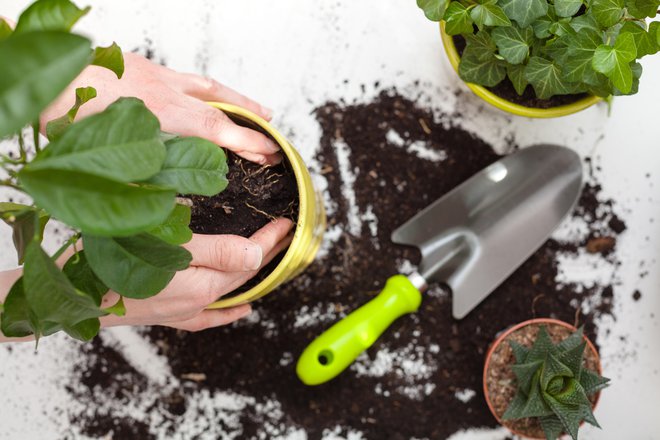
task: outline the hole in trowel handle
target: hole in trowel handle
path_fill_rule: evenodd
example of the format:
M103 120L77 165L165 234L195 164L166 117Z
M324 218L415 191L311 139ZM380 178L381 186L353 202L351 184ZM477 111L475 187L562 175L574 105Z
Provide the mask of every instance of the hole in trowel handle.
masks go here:
M318 358L319 363L324 366L331 364L334 358L333 353L329 350L324 350L319 353Z

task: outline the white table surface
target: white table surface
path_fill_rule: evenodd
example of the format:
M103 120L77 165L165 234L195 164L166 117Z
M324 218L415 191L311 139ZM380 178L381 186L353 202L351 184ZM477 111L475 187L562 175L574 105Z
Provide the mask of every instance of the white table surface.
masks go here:
M405 94L416 79L437 108L450 112L460 110L462 116L456 122L500 148L510 136L521 146L543 141L567 145L583 155L598 158L602 170L598 175L606 196L614 198L628 228L617 244L622 266L617 272L621 285L617 287L616 320L601 323L612 332L599 335L605 372L614 382L603 394L596 414L604 430L583 428L581 439L660 439L660 364L659 336L660 302L658 294L660 275L657 258L660 247L660 144L658 135L660 108L660 56L643 59L644 73L638 96L616 99L609 118L606 106L597 106L572 117L543 121L508 116L485 105L467 92L457 99L454 91L464 88L446 61L436 26L425 19L412 0L321 0L239 0L114 0L84 0L94 8L78 28L101 45L116 40L126 51L143 46L148 38L157 56L174 69L208 74L277 110L275 124L291 132L291 137L306 159L313 158L320 131L310 111L327 100L341 98L367 100L374 92L361 93L359 84L379 81L383 87L396 86ZM62 337L45 339L36 355L31 347L0 348L0 438L43 439L60 438L69 431L67 417L59 415L71 403L62 387L76 358L61 359L75 352L77 343ZM587 282L609 276L612 267L591 268L578 262L564 268L569 277ZM0 269L15 267L9 228L0 225ZM14 18L30 2L23 0L0 0L0 14ZM457 433L459 439L502 439L501 431ZM127 349L148 357L151 348L135 336ZM630 298L635 288L643 293L639 303ZM649 275L639 278L641 261ZM52 248L57 238L47 241ZM9 194L0 192L3 201Z

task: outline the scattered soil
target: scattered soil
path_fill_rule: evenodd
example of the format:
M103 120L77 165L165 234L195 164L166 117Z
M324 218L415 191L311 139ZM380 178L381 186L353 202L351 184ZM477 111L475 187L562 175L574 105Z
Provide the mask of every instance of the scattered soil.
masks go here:
M640 291L639 290L635 290L633 293L632 298L633 296L634 301L639 301L641 299L642 295Z
M212 197L192 196L192 216L190 226L194 233L207 234L231 234L249 237L269 222L281 217L297 221L299 209L299 199L296 179L287 159L274 166L262 166L246 160L228 151L228 186L224 191ZM255 286L273 271L284 255L284 250L261 270L255 277L228 296L244 292Z
M516 394L516 378L510 366L515 364L515 358L509 342L516 342L527 347L531 347L542 325L528 325L513 332L498 344L494 349L488 365L486 384L489 399L497 416L500 420ZM545 438L543 431L537 418L527 418L523 419L504 421L505 425L515 431L536 438ZM567 338L573 332L568 328L555 324L544 324L552 340L556 344ZM583 367L598 373L600 368L598 355L587 345L583 355ZM599 392L589 397L594 405L598 398Z
M541 99L537 98L532 86L528 85L525 89L522 95L518 94L510 80L506 77L503 81L493 87L485 87L498 96L516 104L528 107L546 109L571 104L587 97L588 95L584 93L579 94L559 95L555 95L548 99ZM454 43L460 56L465 49L466 43L465 39L461 35L453 37Z
M187 333L159 327L148 330L148 337L167 359L175 378L195 373L199 381L187 380L179 391L194 406L198 393L234 393L255 400L236 414L238 430L227 425L218 406L203 411L192 406L182 418L180 404L173 412L163 405L152 408L152 421L164 418L175 424L191 423L198 427L202 419L221 425L228 438L276 438L291 429L303 429L309 440L318 440L329 432L359 431L368 439L446 438L464 428L497 426L485 403L482 388L482 368L487 347L504 328L534 317L550 317L585 326L585 333L595 341L597 318L611 314L618 295L610 286L559 282L558 257L583 253L586 242L549 240L465 319L453 320L451 295L439 285L431 286L418 313L399 319L359 361L333 381L317 387L305 387L295 375L295 363L301 351L336 319L366 302L381 289L388 277L407 269L418 260L418 251L391 243L390 233L413 215L499 157L487 143L394 91L386 91L369 103L350 104L329 102L314 112L322 131L315 170L327 179L329 227L334 242L325 244L325 257L316 260L303 274L253 305L256 315L235 325L196 333ZM591 236L619 236L608 223L617 218L611 201L601 201L600 188L592 179L574 214L585 220ZM126 425L134 421L118 412L89 410L86 419L121 418ZM91 364L84 366L90 376L103 380L116 367ZM76 396L94 408L98 405L92 392L87 397ZM596 254L607 265L616 258L614 252L606 257ZM600 294L608 287L613 296L604 301ZM128 384L132 376L113 377ZM346 185L347 172L353 176L354 183ZM265 423L266 415L278 421Z

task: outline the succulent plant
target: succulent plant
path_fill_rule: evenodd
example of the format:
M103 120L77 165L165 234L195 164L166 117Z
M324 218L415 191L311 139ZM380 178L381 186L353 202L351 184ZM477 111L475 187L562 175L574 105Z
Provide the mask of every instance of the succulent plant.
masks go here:
M541 326L536 340L531 349L515 342L510 342L516 361L512 368L517 380L517 392L503 416L504 421L523 418L538 418L547 440L555 440L565 432L576 440L578 435L578 429L582 421L599 426L592 412L592 404L589 397L608 385L609 380L584 367L582 359L586 344L581 327L560 343L554 344L550 338L545 326Z

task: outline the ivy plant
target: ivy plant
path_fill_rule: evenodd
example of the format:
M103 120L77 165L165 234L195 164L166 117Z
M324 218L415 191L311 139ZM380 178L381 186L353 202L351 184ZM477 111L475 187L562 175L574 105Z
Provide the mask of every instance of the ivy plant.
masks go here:
M556 440L564 433L568 433L573 440L577 440L579 425L584 421L597 427L599 426L592 412L592 404L589 397L608 385L609 379L601 377L598 373L585 368L583 364L583 355L586 345L581 328L558 344L554 344L548 334L545 326L541 326L534 344L529 348L512 341L510 343L515 359L515 364L511 366L517 380L517 391L503 416L503 420L512 420L524 418L538 418L547 440Z
M459 75L464 81L492 88L508 78L520 96L530 84L539 99L548 99L555 95L590 93L604 98L614 95L628 95L637 93L643 66L637 60L660 51L660 22L647 20L656 16L660 4L660 0L417 0L417 4L431 21L444 21L445 31L452 36L461 36L466 43L459 66Z
M74 122L78 109L98 94L93 87L77 88L75 104L67 113L49 123L45 129L49 142L43 147L40 141L39 115L88 66L93 64L109 69L120 79L125 71L122 50L116 45L93 48L89 39L70 31L75 23L90 10L78 7L69 0L37 0L22 13L14 29L0 19L0 138L14 140L18 146L19 155L0 155L0 185L24 192L33 204L0 203L0 219L11 226L19 264L23 264L23 275L12 287L0 309L0 330L7 337L43 336L62 331L77 339L88 340L98 333L102 315L124 314L123 297L141 299L151 297L163 289L178 271L188 267L192 256L181 245L191 239L190 207L177 203L178 194L216 195L226 187L227 164L224 151L213 143L197 138L179 138L161 132L159 120L137 98L121 98L99 114ZM45 227L52 217L73 229L73 235L51 256L41 246ZM112 307L102 308L102 297L111 288L122 298ZM76 251L61 269L55 262L69 246Z

